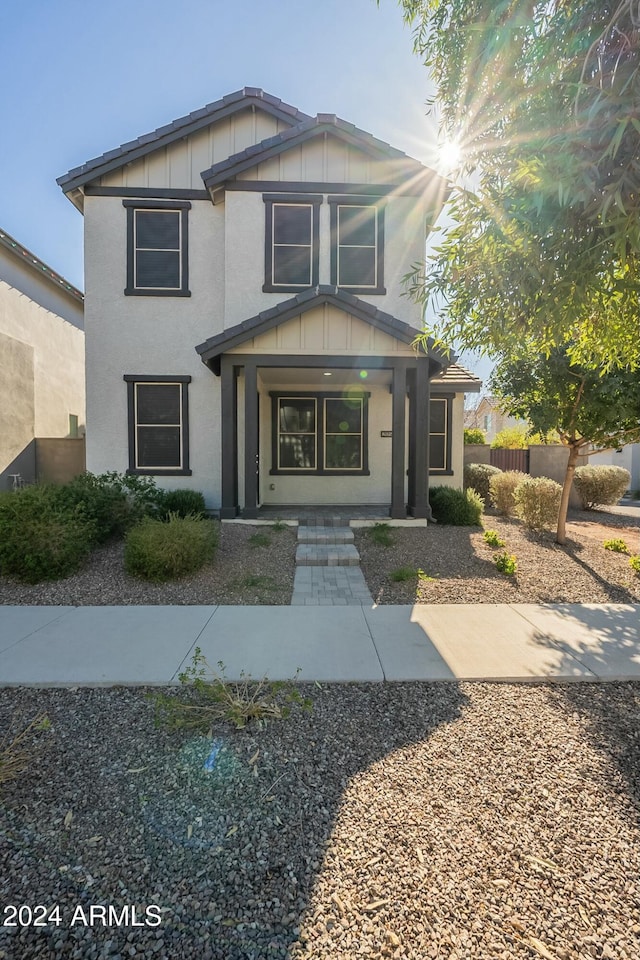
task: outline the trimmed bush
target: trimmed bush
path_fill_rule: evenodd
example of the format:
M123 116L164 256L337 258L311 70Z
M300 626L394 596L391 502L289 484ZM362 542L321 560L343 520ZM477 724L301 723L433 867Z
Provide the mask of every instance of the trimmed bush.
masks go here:
M519 471L505 471L491 477L489 483L489 492L491 500L496 508L502 515L510 517L514 515L516 511L516 506L514 497L514 493L516 488L520 482L526 475Z
M612 505L618 502L628 487L631 479L629 471L622 467L610 465L589 465L576 468L574 478L574 485L581 500L583 509L588 510L600 505Z
M61 502L60 492L62 488L51 485L34 485L15 492L0 493L0 571L4 574L31 583L62 578L76 571L89 552L95 537L95 525L80 508L67 507Z
M498 468L489 464L478 464L470 463L465 466L464 471L464 484L465 488L474 490L483 500L485 505L491 504L490 491L490 479L503 472Z
M128 532L125 542L125 567L128 573L155 582L160 582L181 577L200 569L205 563L212 560L217 544L217 528L212 521L193 516L181 517L171 513L165 522L146 517Z
M528 529L539 531L553 527L557 521L562 491L562 486L549 478L525 476L515 488L514 495L517 514Z
M188 489L176 489L163 492L162 501L162 513L165 518L171 513L175 513L181 517L191 516L204 517L206 512L204 496L201 492Z
M451 487L437 486L429 489L429 500L434 518L442 524L469 526L479 525L484 505L482 498L472 489L462 491Z

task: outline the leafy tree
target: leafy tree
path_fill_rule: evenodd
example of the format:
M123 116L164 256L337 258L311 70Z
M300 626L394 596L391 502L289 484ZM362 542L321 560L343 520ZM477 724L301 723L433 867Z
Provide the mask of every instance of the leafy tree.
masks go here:
M455 189L450 209L453 224L427 264L415 265L407 281L414 298L433 304L439 314L434 331L438 340L492 353L516 353L522 341L536 339L539 350L546 352L564 343L577 363L594 362L604 369L639 365L638 302L640 287L640 14L634 0L400 0L406 20L414 26L415 45L433 74L444 137L458 138L463 152L463 173L472 174L473 189Z
M569 453L555 540L562 545L566 542L566 518L574 472L579 458L588 455L591 445L604 449L640 441L640 372L617 369L602 374L591 367L582 366L571 360L570 350L556 347L547 358L534 349L522 349L519 354L502 362L492 375L491 387L501 399L501 405L512 415L526 418L535 429L544 435L555 428L562 444L568 447Z
M464 444L486 444L486 436L484 431L478 428L464 428Z

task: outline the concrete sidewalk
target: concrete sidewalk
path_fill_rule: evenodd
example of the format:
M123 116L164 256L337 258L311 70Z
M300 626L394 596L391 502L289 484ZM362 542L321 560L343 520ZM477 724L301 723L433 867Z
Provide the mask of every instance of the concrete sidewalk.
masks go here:
M516 605L449 605L313 607L265 606L0 606L0 685L39 685L166 684L176 682L178 673L188 664L197 644L213 667L222 660L228 679L237 679L242 671L256 678L266 675L272 679L292 678L300 667L299 680L324 682L476 679L515 680L554 679L561 680L640 679L640 605L598 605L584 604Z

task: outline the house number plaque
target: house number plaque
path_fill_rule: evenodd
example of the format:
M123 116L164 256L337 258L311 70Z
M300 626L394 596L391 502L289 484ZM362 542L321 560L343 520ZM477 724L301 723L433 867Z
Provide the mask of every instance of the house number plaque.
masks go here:
M384 438L391 438L392 436L392 431L390 430L381 430L380 432L380 436Z

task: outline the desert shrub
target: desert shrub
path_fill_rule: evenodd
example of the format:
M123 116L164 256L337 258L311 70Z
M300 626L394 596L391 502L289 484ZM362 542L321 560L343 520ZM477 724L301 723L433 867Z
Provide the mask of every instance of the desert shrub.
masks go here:
M464 428L464 445L473 444L486 444L486 436L484 431L478 428Z
M465 466L464 471L464 484L465 488L474 490L483 500L485 505L491 504L490 491L490 481L492 477L503 472L498 468L489 464L478 464L470 463Z
M101 543L115 535L122 535L136 518L129 499L124 489L90 473L86 473L76 477L70 482L60 487L57 494L59 501L63 507L71 512L80 512L93 523L94 537L95 541Z
M484 505L482 498L472 489L462 491L451 487L437 486L429 489L429 500L434 518L439 522L445 524L467 526L479 525Z
M636 573L640 574L640 555L634 555L629 558L629 563L632 568Z
M598 505L610 505L618 502L629 485L630 481L630 472L624 468L611 465L589 465L576 468L574 478L574 485L581 500L583 509L592 509Z
M562 491L561 485L546 477L536 477L524 476L516 487L514 493L517 514L527 527L532 530L539 531L552 527L557 521Z
M613 552L628 553L628 548L624 540L618 538L614 538L603 541L603 548Z
M394 539L391 533L391 529L389 524L385 522L379 522L369 529L368 534L368 538L373 542L380 546L390 546L394 544Z
M16 492L8 491L0 494L0 572L30 583L62 578L77 570L89 552L95 537L95 526L80 507L66 507L60 497L61 486L36 484Z
M130 574L155 582L178 578L198 570L208 561L212 560L217 543L217 528L212 521L193 516L181 517L172 513L166 522L146 517L127 533L125 543L125 568Z
M497 570L509 576L515 575L517 568L517 560L515 555L511 555L506 552L495 555L494 560Z
M206 509L204 497L201 492L188 489L175 489L162 492L162 514L165 519L169 513L176 513L181 517L185 517L189 515L201 517L205 516Z
M496 530L489 529L484 532L483 536L483 540L490 546L496 548L500 547L505 546L505 541L501 539Z
M525 475L521 471L510 470L491 476L489 483L489 492L491 500L496 508L502 515L509 516L513 516L516 510L516 506L514 498L514 492L517 486Z

